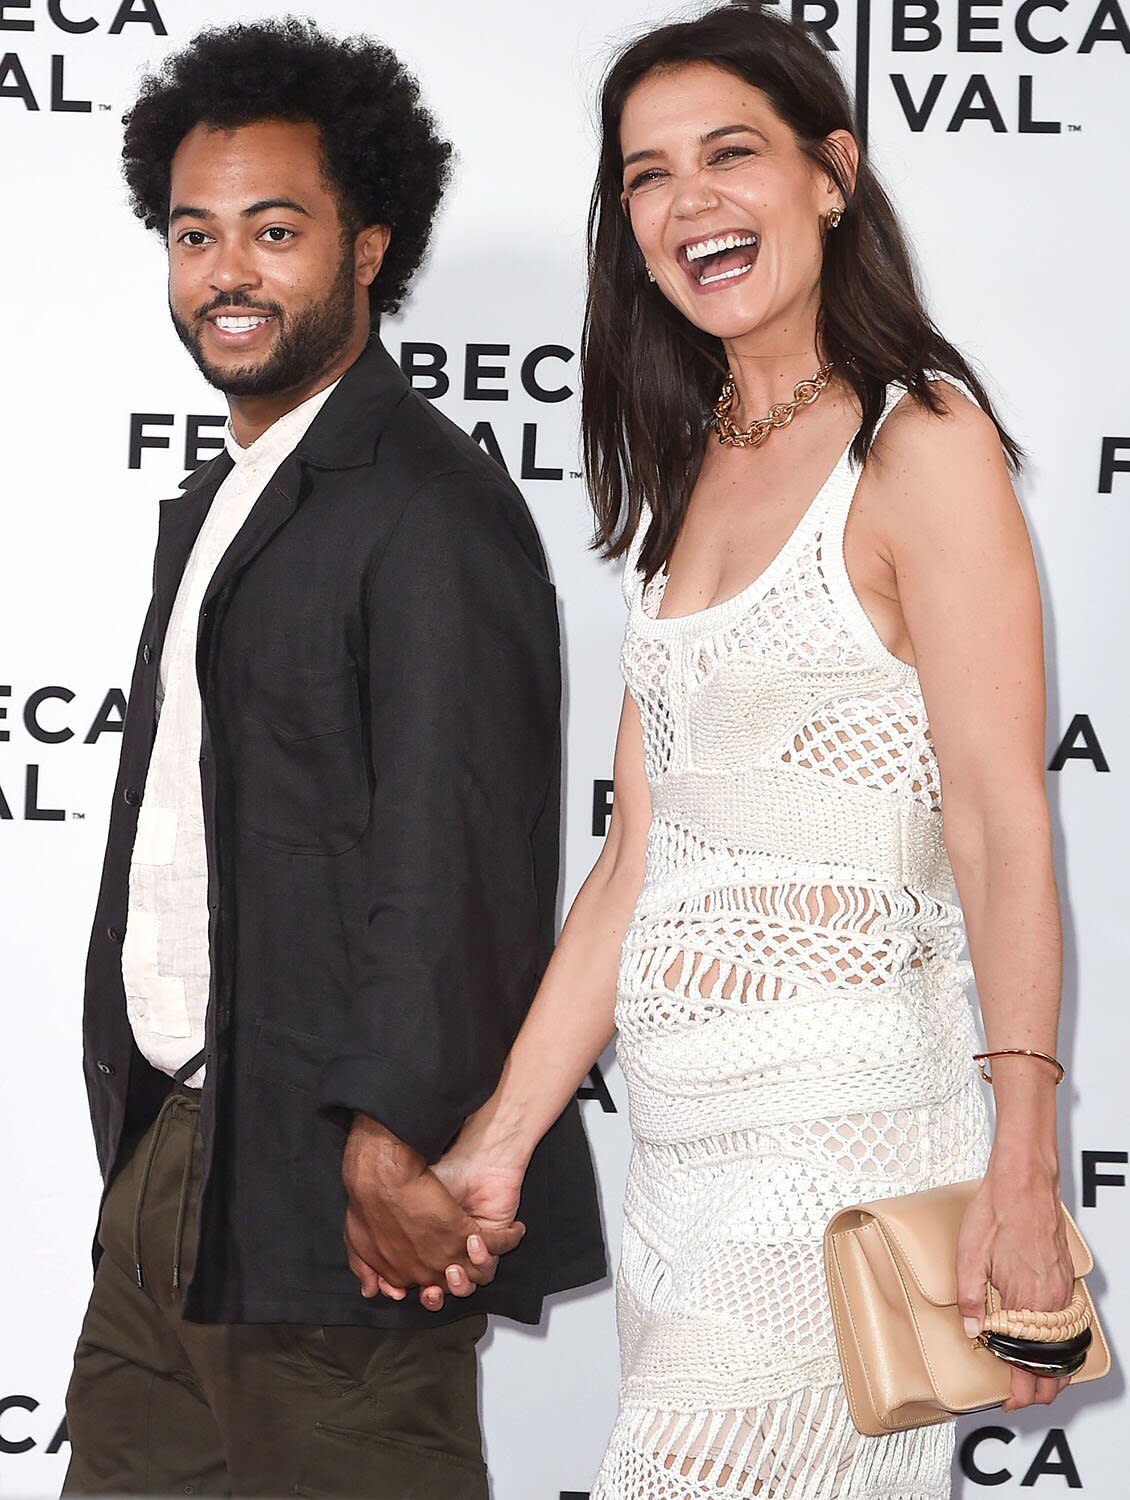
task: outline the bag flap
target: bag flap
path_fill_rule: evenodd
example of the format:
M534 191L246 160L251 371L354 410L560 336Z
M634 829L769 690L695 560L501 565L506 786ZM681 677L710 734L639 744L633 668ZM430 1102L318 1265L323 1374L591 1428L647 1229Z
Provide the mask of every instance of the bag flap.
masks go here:
M970 1181L863 1204L839 1212L828 1225L829 1234L861 1226L869 1220L877 1221L921 1294L932 1304L943 1306L957 1305L956 1248L962 1217L980 1182ZM1085 1276L1093 1268L1093 1259L1071 1216L1063 1209L1068 1242L1076 1277Z

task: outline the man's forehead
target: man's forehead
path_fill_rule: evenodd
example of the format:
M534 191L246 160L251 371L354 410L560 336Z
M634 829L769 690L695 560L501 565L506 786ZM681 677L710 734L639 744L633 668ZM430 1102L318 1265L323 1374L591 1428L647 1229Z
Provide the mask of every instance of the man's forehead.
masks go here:
M230 127L199 123L191 129L179 143L170 165L174 196L180 196L179 184L199 185L229 197L244 195L248 203L261 199L325 194L320 132L314 123L270 120Z

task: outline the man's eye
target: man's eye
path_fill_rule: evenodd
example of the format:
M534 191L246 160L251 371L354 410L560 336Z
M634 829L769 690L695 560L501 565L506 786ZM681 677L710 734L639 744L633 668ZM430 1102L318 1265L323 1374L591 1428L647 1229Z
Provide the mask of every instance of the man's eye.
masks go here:
M178 239L178 243L194 247L199 247L206 243L209 237L204 231L196 230L187 230Z
M294 231L282 226L270 226L261 233L270 243L281 244L293 237Z

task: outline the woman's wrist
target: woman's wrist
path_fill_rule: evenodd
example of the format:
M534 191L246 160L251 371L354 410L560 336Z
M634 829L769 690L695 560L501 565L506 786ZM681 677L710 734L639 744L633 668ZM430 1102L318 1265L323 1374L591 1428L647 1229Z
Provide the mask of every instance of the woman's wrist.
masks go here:
M539 1137L532 1137L526 1111L511 1101L491 1098L469 1118L460 1133L458 1144L461 1151L473 1152L479 1159L497 1168L525 1171Z
M1004 1139L998 1135L991 1147L987 1176L1008 1177L1011 1182L1036 1184L1047 1183L1058 1185L1060 1169L1057 1149L1054 1143L1035 1143Z
M1039 1058L1016 1055L994 1059L991 1088L996 1122L996 1139L1008 1142L1013 1149L1021 1151L1026 1147L1043 1155L1054 1155L1057 1132L1056 1125L1057 1083L1055 1071Z
M995 1121L990 1173L1017 1186L1057 1185L1059 1174L1056 1107L1057 1093L1055 1071L1040 1060L1018 1056L995 1060L992 1089Z
M998 1179L1006 1179L1017 1188L1049 1184L1058 1190L1059 1172L1058 1144L1055 1131L1055 1119L1053 1111L1049 1117L1035 1117L1018 1114L1004 1117L998 1116L986 1175Z

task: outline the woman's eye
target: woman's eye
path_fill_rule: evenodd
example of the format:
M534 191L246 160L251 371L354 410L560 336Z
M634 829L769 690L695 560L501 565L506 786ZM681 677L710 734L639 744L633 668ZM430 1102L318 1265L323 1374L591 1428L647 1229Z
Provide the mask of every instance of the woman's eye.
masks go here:
M270 226L263 231L263 237L273 244L281 244L293 237L294 231L282 226Z
M178 244L187 245L194 248L198 248L207 242L209 237L204 231L196 230L187 230L178 237Z
M637 175L630 180L627 186L627 190L629 194L650 186L661 180L664 174L659 169L651 169Z
M713 154L710 159L711 164L726 164L735 160L756 155L751 149L744 147L727 147Z

